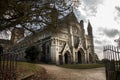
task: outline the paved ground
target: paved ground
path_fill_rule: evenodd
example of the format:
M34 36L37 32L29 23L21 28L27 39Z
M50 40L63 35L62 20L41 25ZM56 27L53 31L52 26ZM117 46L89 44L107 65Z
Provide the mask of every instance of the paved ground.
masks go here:
M47 80L105 80L105 74L104 70L105 72L104 68L89 69L69 69L63 68L53 65L40 64L40 66L44 67L47 71L47 72L49 75L49 79Z

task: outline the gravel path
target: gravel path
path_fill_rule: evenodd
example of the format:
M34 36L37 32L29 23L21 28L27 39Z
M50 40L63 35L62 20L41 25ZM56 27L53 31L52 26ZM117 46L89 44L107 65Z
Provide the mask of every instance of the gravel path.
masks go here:
M49 76L48 80L105 80L105 72L104 68L89 69L69 69L63 68L53 65L39 64L41 66L45 68L46 69Z

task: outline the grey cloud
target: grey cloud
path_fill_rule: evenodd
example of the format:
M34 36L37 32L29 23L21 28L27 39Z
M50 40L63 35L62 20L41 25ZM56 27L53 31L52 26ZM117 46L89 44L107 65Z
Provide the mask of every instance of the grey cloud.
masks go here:
M120 12L120 7L117 6L114 8Z
M119 34L120 31L116 29L111 29L103 28L99 27L97 31L99 31L99 35L105 35L110 38L114 37L118 34Z
M103 2L102 0L84 0L85 3L89 5L96 5Z
M99 36L103 36L105 34L101 32L100 31Z
M101 41L96 39L95 42L97 44L102 44L102 42Z
M114 18L115 21L117 21L117 23L120 23L120 7L116 6L115 8L117 12L117 14Z
M95 46L95 49L98 50L102 50L104 48L101 46Z
M8 31L4 31L0 32L0 39L9 39L10 37L10 33L9 35Z
M115 37L118 33L119 35L119 30L115 29L102 29L104 28L101 29L106 36L110 38Z
M109 43L109 41L107 40L103 40L103 43Z
M86 16L82 15L82 13L80 11L76 10L75 9L75 14L78 19L79 22L81 19L85 21L86 21Z
M77 10L75 10L75 13L79 19L78 20L78 21L82 19L83 20L86 22L87 22L87 17L90 16L96 16L98 5L103 3L103 0L80 0L80 4L81 2L80 7L81 11ZM82 14L82 12L83 12L83 13Z
M88 17L89 16L95 16L97 12L97 9L98 5L103 3L103 0L82 0L81 3L81 5L83 1L84 6L83 10L85 10Z

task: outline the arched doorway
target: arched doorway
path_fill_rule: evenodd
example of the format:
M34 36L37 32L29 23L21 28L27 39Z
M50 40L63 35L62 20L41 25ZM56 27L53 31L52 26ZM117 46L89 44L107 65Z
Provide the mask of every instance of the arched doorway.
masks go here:
M89 54L89 62L92 63L93 63L92 56L90 52Z
M78 63L81 64L82 62L82 56L80 51L78 51L78 57L77 55L78 61Z
M69 64L71 62L70 59L70 53L68 52L67 51L64 55L64 60L65 64Z
M84 63L85 59L85 55L84 57L85 54L83 50L84 49L79 49L78 53L77 54L77 63L80 64Z
M63 59L62 55L59 55L59 64L63 64Z

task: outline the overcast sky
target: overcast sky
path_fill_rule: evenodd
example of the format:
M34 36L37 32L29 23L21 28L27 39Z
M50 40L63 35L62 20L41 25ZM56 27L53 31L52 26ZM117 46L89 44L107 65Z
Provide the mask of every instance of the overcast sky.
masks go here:
M119 29L120 25L120 0L81 0L81 3L78 9L77 14L76 14L79 20L84 20L87 24L88 19L90 20L91 24L93 27L94 39L95 51L98 55L101 60L103 57L103 52L102 54L103 47L104 45L108 45L108 44L117 46L115 45L117 44L113 41L118 38L119 38L120 32L120 27Z

